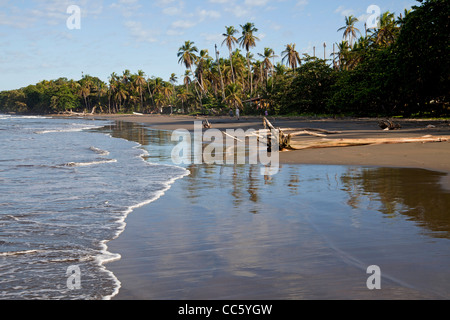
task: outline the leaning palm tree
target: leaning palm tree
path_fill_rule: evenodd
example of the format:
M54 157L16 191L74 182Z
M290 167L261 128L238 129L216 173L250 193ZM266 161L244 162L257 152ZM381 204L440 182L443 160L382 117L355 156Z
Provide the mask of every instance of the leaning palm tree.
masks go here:
M355 28L355 23L358 22L358 19L352 15L348 16L350 17L345 16L345 26L342 27L338 29L338 32L344 30L343 37L344 39L347 38L351 48L353 45L353 41L357 36L357 32L360 33L359 29Z
M296 44L287 44L285 49L282 53L283 57L282 58L282 62L286 64L286 66L288 66L295 71L296 67L300 65L301 65L301 59L299 54L296 50L295 48Z
M268 80L268 76L269 70L271 70L273 75L273 68L274 66L270 59L272 59L275 57L274 50L270 48L265 48L263 54L258 54L262 59L263 57L262 65L263 63L263 68L265 73L266 83L267 85Z
M205 92L204 77L204 73L206 69L207 61L210 61L211 57L209 56L208 51L207 49L202 49L204 50L201 50L196 62L197 66L196 73L196 77L199 84L202 90L202 94L206 93Z
M226 31L227 32L222 35L226 38L225 39L222 43L222 45L226 44L226 45L229 50L231 69L231 70L233 82L235 82L235 77L233 68L232 53L233 48L237 43L238 45L238 39L234 36L238 31L233 27L235 26L228 26L230 27L226 27Z
M253 83L251 67L250 63L249 54L250 49L256 46L256 41L260 39L254 35L258 30L259 29L255 28L254 23L249 22L244 25L241 25L242 31L242 35L238 40L241 47L246 49L247 53L247 58L248 68L250 81L250 85L251 95L253 92Z

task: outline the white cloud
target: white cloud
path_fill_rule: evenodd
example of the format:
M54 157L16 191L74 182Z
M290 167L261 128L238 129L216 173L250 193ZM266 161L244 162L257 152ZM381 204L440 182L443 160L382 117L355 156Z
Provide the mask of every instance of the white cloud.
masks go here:
M309 1L307 0L298 0L296 6L302 8L302 9L308 5L309 3Z
M167 7L162 10L163 13L167 15L172 16L178 15L182 13L182 8L178 7Z
M220 12L212 10L205 10L203 9L198 12L199 15L201 20L208 19L217 19L221 17L221 16Z
M134 21L126 21L124 24L127 29L129 29L129 31L132 37L138 42L155 42L157 41L156 36L156 32L153 30L149 30L144 28L142 24L142 23Z
M355 15L355 11L352 9L347 9L343 6L339 6L335 11L335 13L339 13L342 16L346 16Z
M264 6L270 1L268 0L245 0L245 5L252 7L255 6Z
M176 20L178 21L174 21L171 25L171 28L174 29L186 29L194 27L196 24L197 23L187 20Z

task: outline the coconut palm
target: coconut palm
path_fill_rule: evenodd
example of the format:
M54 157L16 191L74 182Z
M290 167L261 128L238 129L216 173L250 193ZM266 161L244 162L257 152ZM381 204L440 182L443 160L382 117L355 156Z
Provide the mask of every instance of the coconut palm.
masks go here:
M185 112L184 108L184 104L189 98L189 94L187 90L186 91L183 87L179 89L179 93L177 94L177 98L181 101L182 105L182 112L183 114Z
M196 46L194 46L194 42L187 40L189 41L185 41L185 44L179 48L178 54L177 54L179 58L179 63L185 64L186 68L190 70L193 75L194 73L192 70L192 65L197 61L197 57L195 53L199 51L198 50ZM194 87L198 95L200 104L202 105L202 98L198 92L198 91L195 85L194 86Z
M341 41L341 42L337 44L338 50L339 50L338 57L339 68L342 70L348 70L348 63L350 59L350 52L351 54L350 48L347 41Z
M282 53L283 57L282 58L282 62L284 63L292 69L294 70L298 67L297 66L301 65L301 59L299 54L296 50L295 48L296 44L287 44L285 49Z
M358 19L352 15L345 17L345 26L342 27L338 29L338 32L344 30L343 37L345 39L347 38L351 48L353 45L353 41L357 36L357 32L360 33L359 29L355 28L355 23L358 22Z
M116 88L115 98L119 103L119 110L121 111L123 106L122 102L124 103L126 100L128 96L128 92L125 88L124 84L119 82L117 89Z
M256 41L259 41L259 38L254 35L258 30L254 25L255 24L249 22L244 25L240 25L242 29L242 36L238 39L240 46L246 50L247 52L247 61L250 81L250 85L251 95L253 92L253 80L250 63L249 54L250 49L256 46Z
M208 53L208 49L203 49L202 51L201 49L199 56L197 57L196 64L197 64L196 75L195 73L198 82L202 90L202 94L206 93L205 92L204 79L204 73L207 68L206 66L208 61L212 60Z
M225 100L229 105L235 107L233 108L239 107L243 107L242 101L240 97L241 93L241 90L238 84L234 83L227 85L226 91L226 95Z
M192 66L195 62L197 59L196 52L197 54L198 50L196 46L194 46L194 42L190 41L186 41L184 45L180 47L177 55L179 59L179 63L185 65L186 69L190 70L192 74L194 74L192 71Z
M191 76L191 72L190 70L186 70L184 75L183 82L186 87L187 92L189 88L189 84L190 85L192 81L190 77Z
M143 86L145 86L146 85L145 74L142 70L138 70L138 72L134 78L134 85L137 89L139 96L140 94L141 106L141 111L145 110L144 109L143 96Z
M238 31L233 27L235 26L228 26L227 28L226 26L226 31L227 32L222 35L226 38L225 39L222 43L222 45L226 44L226 45L229 50L230 60L231 70L233 82L235 82L235 77L233 68L232 53L233 48L237 43L238 45L238 39L234 36Z
M394 13L387 11L382 14L380 18L380 26L376 32L373 36L374 37L374 41L376 45L385 47L388 46L394 42L399 29L396 24Z
M269 70L271 70L273 75L273 68L274 66L270 59L274 59L275 56L274 51L273 49L269 48L265 48L263 54L257 54L263 59L262 63L265 74L266 80L266 85L268 81L268 74Z

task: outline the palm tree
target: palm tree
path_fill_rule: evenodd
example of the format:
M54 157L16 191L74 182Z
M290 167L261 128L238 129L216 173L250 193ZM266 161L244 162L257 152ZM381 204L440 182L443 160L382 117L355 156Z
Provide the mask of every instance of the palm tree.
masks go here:
M396 24L394 13L387 11L382 14L380 18L380 26L374 35L374 41L376 45L386 47L384 46L388 46L394 42L396 37L397 32L399 29Z
M145 110L144 109L143 102L143 91L142 87L146 84L145 75L145 74L142 70L138 70L138 72L134 80L134 84L137 89L138 93L140 94L141 104L141 111Z
M240 97L240 87L236 83L232 83L227 86L226 90L226 94L225 101L235 108L238 107L243 107L242 101Z
M299 54L295 49L296 44L287 44L285 49L282 53L283 57L282 60L286 65L291 67L291 69L295 70L299 64L300 66L301 64L301 59Z
M205 49L201 50L199 55L196 60L197 64L196 75L197 80L202 90L202 96L205 92L204 79L204 73L206 69L206 67L207 61L211 59L208 53L208 49Z
M179 58L179 64L183 64L187 67L185 68L190 70L192 74L194 74L192 71L192 66L195 62L197 59L197 57L195 53L199 51L198 50L196 46L194 46L194 42L188 40L187 42L186 40L184 45L180 47L177 55ZM194 84L195 91L196 90L199 97L200 104L202 105L202 99L195 86Z
M199 51L198 50L196 46L194 46L194 42L188 41L186 41L184 45L180 47L177 56L179 57L179 61L178 62L185 65L186 69L189 69L193 75L192 69L192 66L195 62L197 59L197 57L195 53Z
M184 113L185 112L184 107L184 103L188 100L189 96L189 95L188 91L183 88L180 88L179 91L178 95L177 93L177 98L181 101L182 105L182 113Z
M250 63L249 54L250 49L256 46L256 41L260 39L258 38L254 35L258 30L259 29L255 28L254 23L249 22L244 25L240 25L242 29L242 35L238 40L240 44L241 47L246 49L247 53L247 58L248 68L250 80L250 85L251 95L253 92L253 80Z
M275 56L274 51L273 49L269 48L265 48L263 54L258 54L258 55L265 60L262 61L264 72L265 70L266 83L267 85L268 79L268 70L272 70L272 75L273 73L273 68L274 66L270 59L274 59Z
M350 59L350 48L347 41L340 41L342 42L337 44L339 52L338 54L339 68L342 70L348 70L348 62Z
M225 39L222 43L222 47L225 43L229 50L231 69L231 70L233 82L235 82L235 77L233 68L232 53L233 48L237 43L238 45L238 39L234 36L238 31L233 27L235 26L228 26L230 27L226 27L226 31L227 32L222 35L226 38Z
M85 80L81 85L81 86L79 89L79 95L83 98L85 103L86 109L89 109L88 103L88 99L87 99L91 92L91 84L89 80Z
M189 84L190 85L192 81L190 77L191 73L191 71L190 70L186 70L184 75L183 82L186 87L187 92L189 88Z
M124 84L120 83L119 82L115 95L115 99L119 101L119 110L121 111L123 105L122 103L123 101L124 103L128 96L128 92L125 88Z
M359 29L355 28L355 23L358 22L358 19L352 15L348 16L350 17L345 16L345 23L346 25L338 29L338 32L344 30L343 36L344 40L347 37L351 48L353 45L353 39L357 37L357 32L360 33Z
M173 94L175 94L175 85L177 82L178 78L175 73L172 73L169 79L169 81L172 85L172 87L173 91L172 89ZM171 114L173 113L172 104L171 105Z

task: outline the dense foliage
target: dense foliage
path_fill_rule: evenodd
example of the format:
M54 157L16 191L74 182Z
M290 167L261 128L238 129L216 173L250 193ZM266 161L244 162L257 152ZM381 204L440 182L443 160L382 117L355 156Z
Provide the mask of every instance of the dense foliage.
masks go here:
M450 58L450 30L449 26L450 2L445 0L418 0L422 4L397 16L389 12L382 14L377 28L360 31L354 26L358 20L354 16L346 17L344 26L337 30L343 33L343 41L335 45L331 58L320 59L306 55L302 58L296 50L295 44L287 44L280 57L270 48L265 48L256 57L249 51L258 45L257 29L252 22L240 26L241 32L232 26L226 26L222 46L228 53L221 57L217 50L212 58L207 50L198 50L193 41L186 41L177 52L178 62L186 67L186 72L180 80L174 73L168 81L155 77L148 78L142 70L133 74L127 69L120 75L112 73L107 83L88 75L77 81L62 78L50 81L45 81L20 89L0 93L0 112L41 113L54 113L67 111L90 112L94 110L111 113L128 112L159 113L170 107L170 112L226 113L229 109L238 107L248 114L259 114L268 109L271 114L327 114L332 115L403 116L420 115L437 116L450 114L449 96ZM275 58L282 58L280 62L275 63Z

